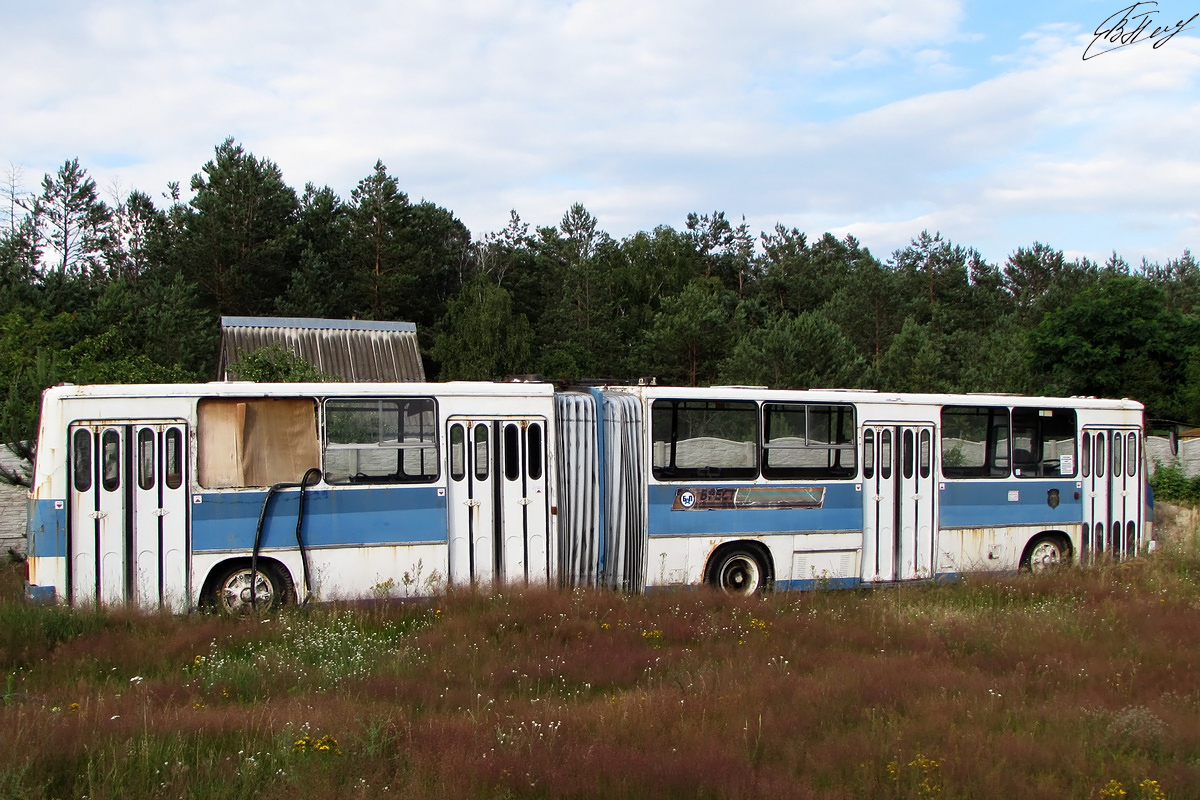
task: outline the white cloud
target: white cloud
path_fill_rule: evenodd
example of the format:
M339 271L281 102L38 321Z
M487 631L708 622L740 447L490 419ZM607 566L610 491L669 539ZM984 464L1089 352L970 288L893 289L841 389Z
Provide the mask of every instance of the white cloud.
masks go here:
M478 235L503 227L513 207L532 224L554 224L572 202L581 201L618 237L662 223L681 225L686 212L720 210L766 230L779 220L818 235L826 228L852 232L882 255L929 227L998 259L1036 237L1088 251L1177 254L1198 230L1185 211L1200 185L1192 142L1200 117L1195 88L1200 69L1198 39L1182 34L1157 51L1144 44L1082 62L1090 19L1039 25L995 58L967 63L959 47L980 48L980 34L967 29L962 4L952 0L752 3L513 0L454 2L255 3L112 0L67 16L56 2L19 17L24 35L13 38L0 94L0 156L40 175L76 155L103 186L113 177L156 196L170 179L186 183L228 134L257 155L277 161L291 185L328 184L345 197L381 158L409 194L448 206Z

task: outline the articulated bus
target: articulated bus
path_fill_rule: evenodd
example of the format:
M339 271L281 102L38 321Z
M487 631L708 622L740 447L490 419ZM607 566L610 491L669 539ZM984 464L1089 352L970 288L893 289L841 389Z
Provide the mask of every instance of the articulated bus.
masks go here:
M728 592L886 584L985 571L1035 569L1130 557L1152 545L1151 499L1144 475L1143 407L1135 401L975 395L912 395L840 390L785 391L751 387L606 386L564 391L545 383L264 384L230 382L190 385L59 386L44 392L28 529L27 593L34 601L133 606L182 612L209 605L235 614L288 602L435 592L448 586L601 586L633 592L659 587L711 585Z

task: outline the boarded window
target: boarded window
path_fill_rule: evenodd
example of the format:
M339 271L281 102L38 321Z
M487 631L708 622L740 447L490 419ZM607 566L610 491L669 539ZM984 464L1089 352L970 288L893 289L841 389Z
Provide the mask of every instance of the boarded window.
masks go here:
M326 480L331 483L425 483L435 481L439 473L438 464L436 406L432 398L327 399L325 406L326 432L325 462Z
M308 469L319 466L320 460L314 400L301 398L209 398L200 400L198 412L198 458L199 484L205 488L267 487L279 483L298 483Z

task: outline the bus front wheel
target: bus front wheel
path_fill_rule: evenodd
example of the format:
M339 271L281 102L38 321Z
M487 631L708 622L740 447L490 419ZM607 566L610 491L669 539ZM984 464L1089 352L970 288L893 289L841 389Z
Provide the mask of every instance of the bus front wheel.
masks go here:
M226 568L213 583L209 599L211 606L220 613L236 616L245 615L258 611L269 611L288 603L291 591L290 582L283 575L281 570L270 564L260 562L256 573L252 573L250 565L243 562Z

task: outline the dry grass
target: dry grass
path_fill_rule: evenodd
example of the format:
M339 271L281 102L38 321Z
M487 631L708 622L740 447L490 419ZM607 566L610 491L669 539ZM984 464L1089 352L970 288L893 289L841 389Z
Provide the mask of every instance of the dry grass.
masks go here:
M630 597L604 592L455 592L422 602L337 604L248 620L30 608L19 602L19 574L10 568L0 579L0 654L7 683L0 721L3 743L0 797L174 798L327 797L524 797L1103 798L1186 798L1200 795L1200 559L1181 544L1147 559L1054 575L971 579L967 583L735 599L700 591Z

